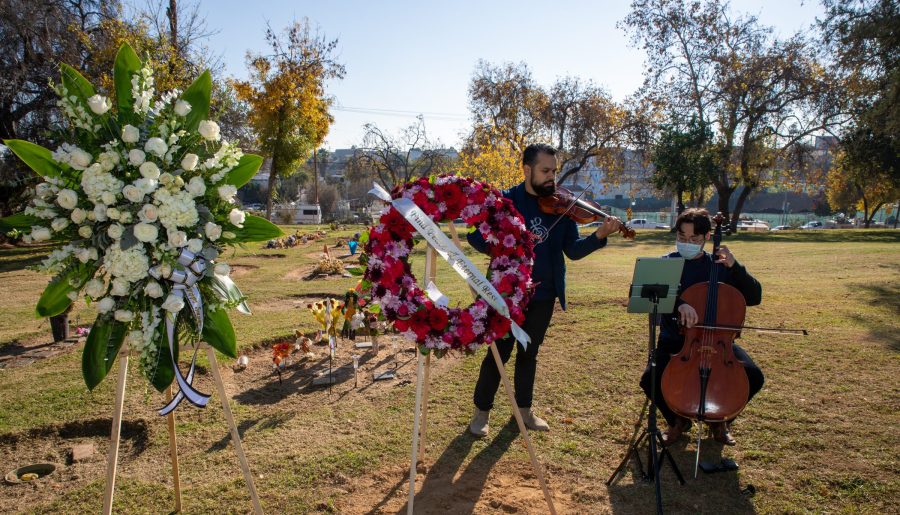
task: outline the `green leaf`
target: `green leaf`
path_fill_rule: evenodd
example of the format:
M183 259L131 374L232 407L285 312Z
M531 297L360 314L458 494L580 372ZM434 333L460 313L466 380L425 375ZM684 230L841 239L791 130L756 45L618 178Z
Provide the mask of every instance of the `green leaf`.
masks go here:
M137 123L138 118L133 108L134 100L132 93L132 75L136 73L141 69L142 63L133 48L126 43L123 43L116 55L114 67L114 80L119 117L119 121L122 126L128 123Z
M201 121L208 119L209 113L212 82L211 76L208 70L203 72L187 89L180 98L191 104L191 109L185 118L185 129L191 132L196 131Z
M214 311L206 311L202 335L202 339L219 352L229 357L236 358L236 336L227 311L223 309L219 309Z
M15 229L29 229L35 225L40 225L43 220L37 217L20 213L19 213L5 218L0 218L0 232L5 233Z
M159 338L152 344L157 346L159 353L157 363L152 375L148 379L157 391L164 392L173 381L175 372L173 362L168 343L165 339L164 330L164 326L160 325L161 330L157 332ZM176 355L179 347L175 345Z
M233 227L229 229L237 235L232 241L236 243L264 241L285 235L278 226L261 217L247 214L242 228Z
M52 159L52 154L50 150L36 144L22 140L13 139L9 140L4 140L4 144L12 150L23 162L39 175L46 177L56 177L60 176L62 169L61 165Z
M358 241L360 246L364 246L369 240L369 231L365 231L361 233Z
M76 70L67 64L60 64L60 70L62 83L66 89L69 96L76 96L85 109L92 114L86 100L95 94L95 90L91 83Z
M237 286L230 277L214 274L211 278L211 285L216 293L224 300L231 303L236 302L240 302L237 306L237 310L247 315L251 314L250 308L244 300L244 296Z
M114 320L102 320L98 316L87 338L82 357L82 371L85 382L89 389L93 390L105 377L111 368L119 351L127 331L127 325Z
M57 315L65 311L72 303L67 294L81 288L96 272L96 265L79 264L79 266L66 270L52 279L42 294L36 306L36 316L41 317L48 317ZM77 286L72 286L70 282L75 282Z
M351 268L345 270L349 273L354 276L360 276L364 275L365 271L366 270L361 267L355 267Z
M230 184L240 188L252 179L256 174L263 162L263 157L251 154L244 154L240 159L239 163L229 172L225 179L225 184Z

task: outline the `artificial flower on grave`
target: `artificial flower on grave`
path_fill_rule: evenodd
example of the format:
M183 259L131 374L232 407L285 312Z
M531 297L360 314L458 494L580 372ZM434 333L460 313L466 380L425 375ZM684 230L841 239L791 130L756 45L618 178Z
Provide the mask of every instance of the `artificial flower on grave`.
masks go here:
M55 275L37 302L36 314L45 318L64 312L79 298L96 305L99 313L86 340L82 358L82 373L90 390L103 381L124 344L139 356L140 372L161 392L176 379L188 399L198 404L189 384L177 369L178 347L201 339L227 356L236 357L236 335L226 310L234 308L249 314L245 298L229 276L229 269L220 256L229 245L272 239L282 234L275 224L244 212L234 203L235 192L255 175L263 158L242 152L237 146L224 140L216 122L209 119L211 76L205 71L185 91L155 92L151 61L142 61L127 43L120 48L115 60L114 92L98 92L77 70L65 64L60 65L61 78L53 86L68 125L60 144L53 150L22 140L5 140L5 145L42 178L26 211L0 220L0 230L20 229L26 242L52 241L58 245L38 268Z

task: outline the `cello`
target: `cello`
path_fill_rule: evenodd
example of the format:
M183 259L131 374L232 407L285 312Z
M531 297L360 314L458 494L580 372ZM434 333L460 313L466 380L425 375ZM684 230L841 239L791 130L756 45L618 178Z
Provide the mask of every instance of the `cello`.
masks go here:
M695 284L685 289L680 296L681 300L694 308L701 323L693 327L683 328L684 343L680 351L672 357L662 376L661 387L664 399L673 412L682 417L701 422L727 422L737 416L747 404L749 395L749 381L742 362L734 354L733 344L743 325L746 309L746 302L742 293L736 288L718 280L724 264L714 262L721 244L723 216L719 212L714 219L716 226L713 239L713 260L709 281ZM702 431L698 431L697 456L695 463L695 478L699 461L699 450Z

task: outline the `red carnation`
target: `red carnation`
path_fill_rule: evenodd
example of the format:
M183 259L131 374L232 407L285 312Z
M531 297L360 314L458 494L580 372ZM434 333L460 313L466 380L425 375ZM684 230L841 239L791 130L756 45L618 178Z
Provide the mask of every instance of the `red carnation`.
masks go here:
M447 327L448 321L448 314L444 309L440 308L436 308L429 311L428 322L431 327L436 330L440 331Z

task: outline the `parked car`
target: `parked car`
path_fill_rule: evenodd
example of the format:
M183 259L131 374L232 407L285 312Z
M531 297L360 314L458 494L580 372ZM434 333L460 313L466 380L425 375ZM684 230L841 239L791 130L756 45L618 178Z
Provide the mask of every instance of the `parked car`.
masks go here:
M771 231L777 231L790 230L793 228L789 225L780 225L771 229Z
M799 227L799 229L804 230L813 230L824 229L825 227L823 223L819 221L810 221L805 224Z
M769 232L769 226L767 222L759 220L739 220L737 227L738 231L757 232Z
M656 229L669 230L671 226L656 222L651 222L645 219L632 219L625 224L629 228L637 230L642 229Z

